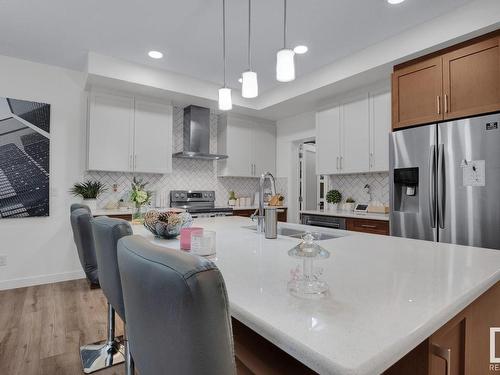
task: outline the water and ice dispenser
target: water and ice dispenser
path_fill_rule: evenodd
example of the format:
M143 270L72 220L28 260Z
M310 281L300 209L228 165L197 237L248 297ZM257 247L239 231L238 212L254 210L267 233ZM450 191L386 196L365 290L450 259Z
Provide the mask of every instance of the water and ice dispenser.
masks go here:
M412 168L400 168L394 169L394 199L393 206L395 211L406 212L418 212L419 208L419 167L414 167Z

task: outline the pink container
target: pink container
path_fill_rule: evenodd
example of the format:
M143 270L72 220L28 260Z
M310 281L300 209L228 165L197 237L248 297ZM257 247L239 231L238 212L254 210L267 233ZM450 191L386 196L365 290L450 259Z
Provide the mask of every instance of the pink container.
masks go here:
M187 227L189 228L185 228L181 229L180 234L180 248L183 250L190 250L191 248L191 234L193 233L202 234L203 232L203 228L199 227Z

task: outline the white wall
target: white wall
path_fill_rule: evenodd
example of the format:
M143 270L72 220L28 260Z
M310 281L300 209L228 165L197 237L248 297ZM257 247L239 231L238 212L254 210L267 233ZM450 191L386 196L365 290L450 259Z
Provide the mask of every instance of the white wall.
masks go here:
M0 255L7 255L7 266L0 268L0 289L4 289L71 279L83 276L73 241L69 220L69 206L73 199L68 193L70 185L81 178L84 165L84 117L85 100L83 91L85 78L85 74L56 67L0 56L0 96L43 102L51 104L51 134L50 181L51 185L50 218L0 219Z
M298 147L301 141L314 139L316 134L315 127L315 112L307 112L302 114L281 120L277 120L277 177L282 178L287 178L287 190L288 194L286 201L288 208L288 220L292 222L296 222L298 217L298 194L297 190L298 176L297 169Z

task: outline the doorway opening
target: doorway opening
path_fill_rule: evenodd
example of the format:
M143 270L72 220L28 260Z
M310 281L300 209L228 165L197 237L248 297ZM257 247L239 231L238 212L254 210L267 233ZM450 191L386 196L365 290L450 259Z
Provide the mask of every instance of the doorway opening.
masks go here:
M313 210L324 209L325 203L326 180L325 176L316 174L316 145L314 140L299 143L298 152L298 201L299 215L301 211L309 211Z

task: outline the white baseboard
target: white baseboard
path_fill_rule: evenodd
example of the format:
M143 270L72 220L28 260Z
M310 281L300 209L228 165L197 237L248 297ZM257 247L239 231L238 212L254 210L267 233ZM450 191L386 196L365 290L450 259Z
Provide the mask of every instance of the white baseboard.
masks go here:
M0 281L0 290L4 290L38 285L53 283L84 278L86 276L82 270L76 270L62 273L20 278Z

